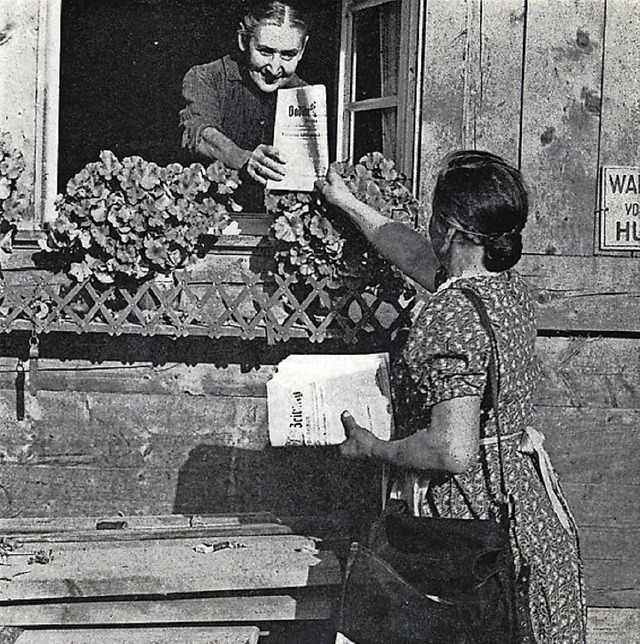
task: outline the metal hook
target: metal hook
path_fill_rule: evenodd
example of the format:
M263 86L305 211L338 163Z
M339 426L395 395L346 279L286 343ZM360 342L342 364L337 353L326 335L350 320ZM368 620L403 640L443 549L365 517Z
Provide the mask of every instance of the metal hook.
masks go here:
M40 351L39 342L39 337L34 328L31 334L29 341L29 389L30 395L35 396L37 392L38 360Z

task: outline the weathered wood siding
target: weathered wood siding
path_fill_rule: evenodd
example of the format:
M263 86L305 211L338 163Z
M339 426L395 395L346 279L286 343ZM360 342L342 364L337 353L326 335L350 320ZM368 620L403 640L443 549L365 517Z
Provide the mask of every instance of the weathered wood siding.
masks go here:
M640 265L635 254L597 252L599 168L604 165L640 165L640 58L637 54L640 25L636 4L630 0L534 0L428 0L422 134L422 196L429 196L441 155L459 147L489 149L521 166L532 195L531 217L525 233L525 257L519 267L534 288L541 333L539 348L545 374L538 396L538 420L581 529L589 604L599 606L640 606L639 570L636 546L640 532L640 518L637 505L640 435Z

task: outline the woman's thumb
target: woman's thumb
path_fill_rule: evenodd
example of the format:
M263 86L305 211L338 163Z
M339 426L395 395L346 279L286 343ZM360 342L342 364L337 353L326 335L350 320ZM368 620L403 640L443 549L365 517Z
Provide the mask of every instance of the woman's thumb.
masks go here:
M349 438L352 432L353 428L357 426L356 422L348 410L344 410L341 415L341 421L345 430L347 438Z

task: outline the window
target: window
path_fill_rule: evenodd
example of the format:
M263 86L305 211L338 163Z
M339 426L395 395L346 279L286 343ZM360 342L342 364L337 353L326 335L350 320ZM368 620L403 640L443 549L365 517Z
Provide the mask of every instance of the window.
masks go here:
M422 34L424 0L343 0L343 20L341 44L340 95L337 143L338 157L344 159L358 159L367 152L378 151L395 160L398 168L410 177L417 176L417 146L419 83L420 79L419 56Z
M173 161L192 162L181 150L177 114L184 104L181 93L182 78L191 66L214 60L235 48L238 19L245 4L239 0L222 3L216 0L22 0L30 22L37 24L37 52L31 41L31 32L21 32L37 64L35 132L25 137L35 143L36 221L25 222L24 228L38 230L42 222L55 218L54 198L84 165L97 159L100 151L107 148L120 157L136 154L163 165ZM329 104L329 126L333 143L336 139L336 97L340 26L339 21L341 0L326 0L311 8L313 29L307 50L298 71L307 82L326 84ZM26 70L26 62L15 59L25 66L25 84L33 83L34 73Z

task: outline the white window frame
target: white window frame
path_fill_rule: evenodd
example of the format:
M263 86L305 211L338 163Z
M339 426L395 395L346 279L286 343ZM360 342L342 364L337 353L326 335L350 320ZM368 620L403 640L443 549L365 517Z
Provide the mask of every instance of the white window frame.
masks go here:
M35 159L34 186L35 220L33 224L35 230L41 229L43 223L56 219L55 203L57 192L58 163L59 111L60 77L61 0L39 0L38 28L38 40L35 119Z
M425 0L342 0L342 22L338 88L337 156L339 160L352 159L354 151L354 127L355 115L359 112L391 108L397 109L396 141L397 145L396 166L411 179L414 193L419 185L419 143L422 70L422 57L425 16ZM355 100L356 55L354 37L355 14L360 11L389 3L399 3L401 8L399 70L397 95L363 100Z

